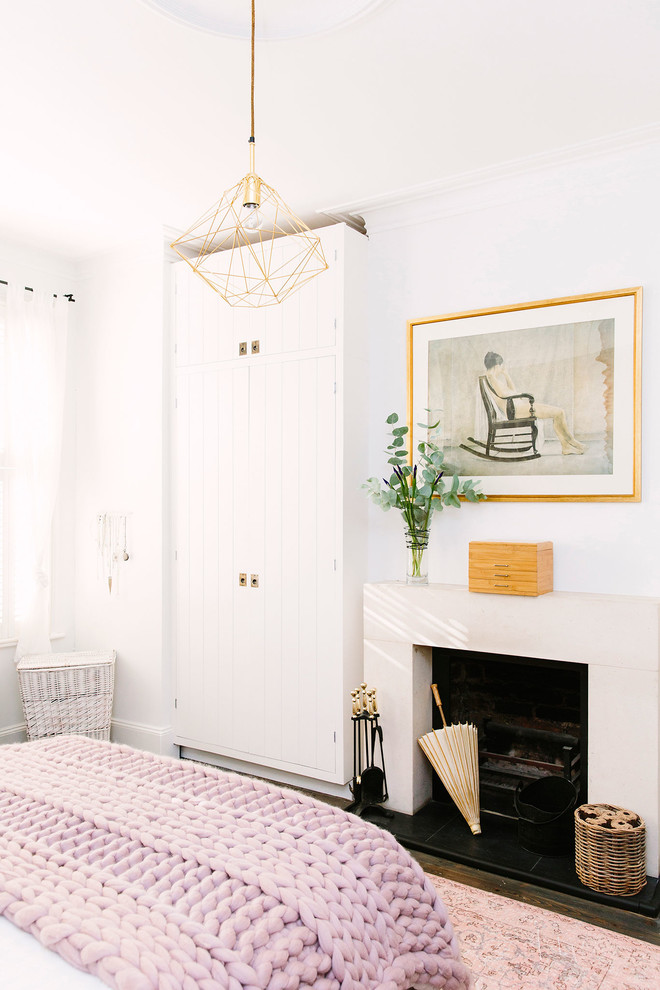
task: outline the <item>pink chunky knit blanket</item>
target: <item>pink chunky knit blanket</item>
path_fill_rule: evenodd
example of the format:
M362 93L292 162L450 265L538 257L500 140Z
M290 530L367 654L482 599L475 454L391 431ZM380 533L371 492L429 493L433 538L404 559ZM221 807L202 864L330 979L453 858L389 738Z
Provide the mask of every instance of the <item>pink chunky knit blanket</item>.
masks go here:
M105 742L70 735L0 747L0 913L76 966L93 973L116 990L294 990L304 987L326 990L366 988L397 990L414 986L465 990L471 983L443 905L419 866L389 833L331 806L259 781Z

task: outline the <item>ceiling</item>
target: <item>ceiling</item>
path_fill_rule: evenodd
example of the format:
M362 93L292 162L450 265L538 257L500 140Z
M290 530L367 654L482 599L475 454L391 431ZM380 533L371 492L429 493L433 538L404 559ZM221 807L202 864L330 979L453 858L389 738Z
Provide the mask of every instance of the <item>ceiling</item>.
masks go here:
M371 12L374 8L392 0L332 0L332 4L325 0L277 0L270 2L259 1L255 29L256 40L285 40L309 36L342 27ZM141 0L146 4L185 24L194 26L227 37L248 39L251 35L251 0L170 0Z
M276 40L295 19L294 0L257 0L257 24L263 6L270 39L256 42L256 170L310 226L325 222L319 211L543 153L660 121L660 3L656 0L363 0L341 0L346 24L304 23L302 36ZM158 226L184 230L248 171L249 101L249 0L245 0L244 39L192 27L158 9L158 0L3 0L0 36L0 84L4 95L0 127L0 236L77 259L110 248ZM321 14L328 2L308 2ZM234 15L242 0L225 3Z

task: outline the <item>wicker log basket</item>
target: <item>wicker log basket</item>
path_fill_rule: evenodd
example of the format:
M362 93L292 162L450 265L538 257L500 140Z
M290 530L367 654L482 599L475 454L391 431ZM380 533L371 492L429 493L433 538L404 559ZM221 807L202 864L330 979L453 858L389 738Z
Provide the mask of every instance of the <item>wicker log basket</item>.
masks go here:
M581 882L596 891L622 896L630 896L639 892L646 884L645 843L646 832L644 820L638 815L623 808L606 804L585 804L575 809L575 858L576 872Z

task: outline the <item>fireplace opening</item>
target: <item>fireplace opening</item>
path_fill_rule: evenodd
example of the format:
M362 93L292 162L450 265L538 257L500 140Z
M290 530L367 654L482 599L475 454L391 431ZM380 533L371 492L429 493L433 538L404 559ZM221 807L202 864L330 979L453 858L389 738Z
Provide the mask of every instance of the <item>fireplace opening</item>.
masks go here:
M578 804L587 803L588 668L586 664L440 648L433 648L433 680L438 686L447 722L470 722L476 725L479 738L480 804L482 811L516 819L514 796L517 788L547 775L565 776L576 786ZM439 778L434 774L433 800L445 803L452 802ZM433 705L433 728L442 728L442 720L429 692L429 703Z

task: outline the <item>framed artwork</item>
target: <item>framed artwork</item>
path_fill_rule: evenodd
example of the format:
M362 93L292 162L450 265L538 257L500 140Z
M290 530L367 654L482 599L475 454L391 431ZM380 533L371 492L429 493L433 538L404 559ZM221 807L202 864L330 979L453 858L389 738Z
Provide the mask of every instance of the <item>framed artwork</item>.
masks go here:
M641 467L641 322L642 288L634 288L415 320L408 322L408 418L414 445L431 435L444 452L448 469L462 478L479 478L481 490L491 499L507 501L640 501Z

